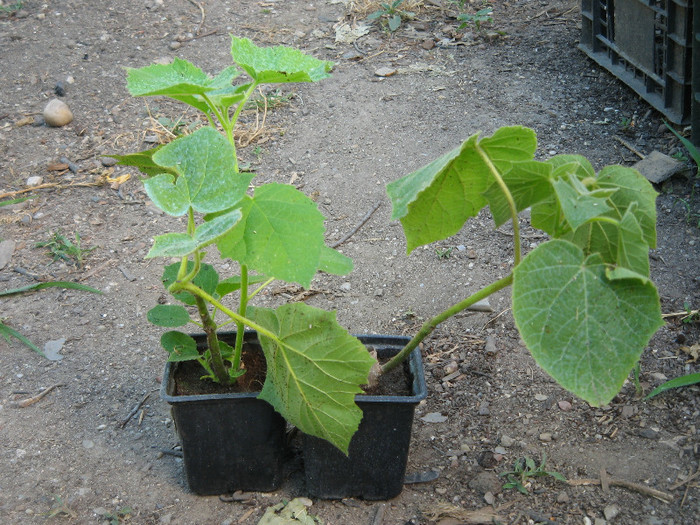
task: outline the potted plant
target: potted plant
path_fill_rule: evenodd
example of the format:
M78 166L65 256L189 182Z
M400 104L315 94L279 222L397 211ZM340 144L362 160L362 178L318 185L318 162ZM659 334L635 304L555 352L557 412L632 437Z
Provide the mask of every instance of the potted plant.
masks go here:
M195 323L204 333L196 338L176 329L165 332L160 341L169 354L161 395L173 406L174 420L182 441L185 470L191 491L210 494L244 490L273 490L281 481L285 420L309 435L319 436L345 453L363 414L354 402L375 360L361 343L337 323L335 314L300 303L283 305L276 309L254 308L249 302L276 278L308 287L318 270L341 275L352 270L352 261L324 244L324 218L313 201L291 185L273 183L251 186L253 175L239 169L233 130L246 103L261 84L317 81L328 77L332 64L283 46L260 48L247 39L232 37L231 52L234 64L213 78L185 60L128 70L127 86L132 96L167 96L203 111L209 125L157 148L117 157L120 164L135 166L145 175L143 185L152 202L170 216L186 218L185 231L157 235L147 257L176 258L180 261L165 267L162 279L168 291L182 304L160 304L148 312L150 322L172 329ZM214 248L237 269L238 274L221 279L213 265L204 262L205 255ZM180 376L193 368L195 387L215 383L228 390L198 395ZM236 291L237 306L226 306L223 299ZM236 332L222 335L220 328L233 325ZM263 370L254 369L262 360Z

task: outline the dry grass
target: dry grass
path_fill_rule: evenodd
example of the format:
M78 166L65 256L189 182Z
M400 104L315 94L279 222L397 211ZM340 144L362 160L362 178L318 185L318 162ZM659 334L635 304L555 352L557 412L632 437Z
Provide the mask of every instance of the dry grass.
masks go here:
M347 4L349 12L360 17L364 17L372 13L382 9L381 3L386 3L391 4L391 0L352 0ZM417 12L424 6L424 0L404 0L397 8L404 11Z

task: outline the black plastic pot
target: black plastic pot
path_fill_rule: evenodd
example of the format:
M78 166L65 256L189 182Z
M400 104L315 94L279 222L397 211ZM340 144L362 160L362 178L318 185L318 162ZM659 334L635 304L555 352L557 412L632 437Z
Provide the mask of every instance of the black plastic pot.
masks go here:
M407 362L411 381L411 395L397 396L356 395L356 402L363 411L363 418L357 432L351 439L348 457L324 440L305 435L303 448L306 485L308 495L328 499L355 497L371 500L384 500L393 498L402 492L406 468L415 408L418 403L428 395L420 351L415 349ZM363 343L376 349L380 359L396 355L409 341L408 337L385 336L358 336Z
M174 376L180 366L199 365L195 362L167 363L161 389L161 398L170 404L176 429L181 441L185 473L188 486L192 492L203 495L232 493L237 490L252 491L272 491L279 488L283 480L283 462L286 451L285 421L267 402L256 399L259 392L245 393L174 396ZM261 352L256 334L246 332L246 343ZM232 344L236 334L219 334L220 339ZM205 338L204 334L194 336L200 345L204 345Z

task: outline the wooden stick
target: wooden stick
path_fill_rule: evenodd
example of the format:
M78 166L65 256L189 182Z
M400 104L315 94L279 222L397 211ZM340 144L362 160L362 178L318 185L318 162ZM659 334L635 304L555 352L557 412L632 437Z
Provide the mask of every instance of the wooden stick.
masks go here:
M646 156L637 150L630 144L626 141L616 135L612 137L632 152L642 159Z
M133 418L141 407L155 390L153 390L145 395L143 399L136 405L132 409L126 417L126 418L119 423L119 428L124 428L129 421Z
M382 200L378 200L373 206L365 215L357 225L347 234L339 240L332 244L331 245L332 248L336 248L345 242L357 232L369 219L372 215L381 205Z
M673 495L639 484L620 479L612 478L607 479L609 486L617 486L629 489L640 493L649 496L656 498L666 503L670 503L674 499ZM577 480L568 480L567 483L571 486L602 485L601 480L599 479L579 479Z
M54 389L66 385L62 384L56 384L47 388L37 395L17 402L10 403L11 408L24 408L33 405L39 401Z

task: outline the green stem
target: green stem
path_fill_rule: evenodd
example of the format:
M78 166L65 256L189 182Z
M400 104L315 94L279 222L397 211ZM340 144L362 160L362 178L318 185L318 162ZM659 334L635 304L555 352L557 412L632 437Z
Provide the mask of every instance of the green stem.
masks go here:
M264 289L271 283L276 279L274 277L269 279L263 283L250 294L249 299L251 299L260 292Z
M256 331L260 334L272 340L281 345L286 346L274 333L249 319L241 316L236 312L228 308L212 296L192 283L179 283L180 285L176 287L174 291L187 291L209 303L235 321L239 321Z
M212 367L214 374L219 382L223 384L230 384L230 377L227 372L222 358L216 331L218 327L212 318L207 308L206 301L201 297L195 294L195 300L198 311L203 323L202 326L207 337L208 349L210 350Z
M513 227L514 247L514 267L518 265L522 257L521 241L518 217L517 211L517 207L510 191L498 170L492 162L488 155L483 151L478 143L475 146L476 150L489 169L504 195L507 201L510 210Z
M417 346L440 324L447 319L475 304L475 303L512 284L513 276L512 271L509 275L483 288L465 299L442 312L424 323L419 331L403 349L394 357L382 366L382 373L387 373L404 361Z
M238 314L243 318L246 318L246 313L248 301L248 270L246 265L242 264L241 267L241 280L239 306ZM242 321L238 320L236 322L237 331L234 351L231 365L234 370L237 370L240 365L240 362L244 337L245 325Z

